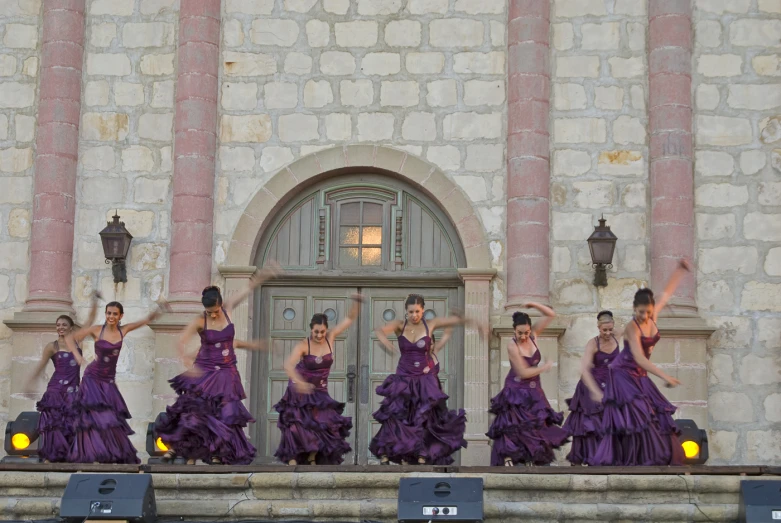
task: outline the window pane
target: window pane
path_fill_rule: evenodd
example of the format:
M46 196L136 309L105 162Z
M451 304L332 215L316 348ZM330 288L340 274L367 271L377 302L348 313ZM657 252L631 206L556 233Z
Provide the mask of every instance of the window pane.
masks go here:
M344 267L359 266L359 248L340 248L340 265Z
M362 257L361 264L367 266L377 266L381 265L381 260L382 252L381 248L362 248Z
M360 203L348 203L340 205L340 223L343 225L360 225Z
M382 205L373 203L363 203L363 224L368 225L382 225Z
M360 227L354 226L352 227L340 227L340 244L345 245L359 245L359 233Z
M361 241L363 245L371 244L369 245L380 245L382 242L382 227L363 227L363 233Z

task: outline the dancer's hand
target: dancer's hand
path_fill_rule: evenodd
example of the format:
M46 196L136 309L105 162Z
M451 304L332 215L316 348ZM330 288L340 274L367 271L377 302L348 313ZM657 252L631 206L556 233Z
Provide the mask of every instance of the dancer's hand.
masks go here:
M664 385L668 388L673 388L681 384L681 382L677 379L673 377L669 376L665 377L666 384Z
M294 386L297 393L304 394L312 394L315 388L313 384L303 381L295 381Z
M679 266L683 269L689 272L692 272L693 268L692 264L687 260L682 258L679 262Z
M590 397L593 401L597 403L601 403L603 399L604 396L602 392L598 391L589 391L590 395Z
M423 373L426 374L428 374L430 371L431 370L429 366L428 365L423 369Z
M200 367L194 364L194 360L188 358L184 360L184 364L189 368L184 373L187 377L194 378L198 378L204 374Z
M548 372L553 366L553 362L549 360L550 361L546 361L540 368L542 372Z

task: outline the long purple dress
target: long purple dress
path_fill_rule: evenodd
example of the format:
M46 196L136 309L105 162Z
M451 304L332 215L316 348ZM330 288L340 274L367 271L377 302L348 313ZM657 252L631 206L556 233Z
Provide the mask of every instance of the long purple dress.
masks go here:
M95 344L95 360L88 365L85 371L74 402L74 438L67 461L79 463L102 463L135 464L141 463L129 438L134 432L127 423L131 416L115 382L117 361L123 344L124 336L120 327L120 342L111 343L102 338L105 327L105 323Z
M40 416L38 425L39 437L39 443L38 454L41 459L51 462L61 462L66 461L73 441L73 426L71 422L72 410L80 382L80 368L72 353L68 351L60 351L58 341L54 341L54 347L56 352L50 357L55 369L48 383L46 391L36 406ZM77 345L80 355L82 349Z
M351 451L351 447L347 441L352 425L351 418L342 416L345 405L331 398L327 391L328 379L333 361L333 355L328 340L329 353L321 357L311 355L310 339L306 338L309 351L296 365L297 373L316 387L312 394L301 394L296 391L291 379L286 392L274 408L279 414L277 425L283 435L275 455L280 461L287 463L294 458L299 464L308 462L310 453L316 452L316 464L329 465L337 465L343 463L343 456Z
M603 402L604 408L601 430L604 434L594 455L587 461L589 465L621 466L644 465L648 466L671 465L682 465L684 457L682 448L678 439L679 431L671 415L677 410L661 393L648 376L646 371L639 367L632 355L629 343L625 340L623 349L611 365ZM646 357L650 357L652 348L661 338L657 328L656 335L648 337L641 335L641 344Z
M200 459L206 462L217 460L222 464L251 464L257 451L244 433L244 428L254 420L242 402L246 397L237 367L233 343L236 329L223 308L222 311L229 323L223 330L207 329L207 315L204 311L204 328L200 333L201 345L194 364L200 372L200 376L192 376L186 372L168 380L171 386L179 396L174 404L166 408L166 419L156 426L157 434L167 446L186 459Z
M552 409L541 386L540 375L525 380L516 375L515 371L511 368L501 392L491 400L490 412L496 416L486 435L493 441L491 459L491 466L503 466L506 458L511 458L514 464L525 463L532 463L536 465L549 465L555 458L553 450L563 445L568 440L568 433L559 426L563 420L563 414ZM523 356L529 367L536 367L542 359L534 337L530 338L536 349L532 357Z
M395 374L390 374L375 392L384 397L379 409L373 413L374 418L382 425L370 443L369 448L373 455L379 458L385 456L393 463L405 462L415 464L420 456L433 464L453 464L452 454L467 444L463 437L467 425L464 409L448 410L446 404L448 397L440 388L437 377L433 372L423 373L429 361L430 339L427 323L423 320L427 335L413 343L404 336L405 322L398 340L401 355Z
M577 385L573 397L566 400L571 412L565 421L563 427L572 438L572 446L567 458L571 463L579 465L588 462L589 457L594 455L601 438L600 434L603 408L603 403L592 401L588 388L581 378ZM613 336L617 348L608 354L600 350L600 339L598 335L595 339L598 351L594 354L593 360L592 375L597 384L603 389L603 393L609 378L609 366L617 356L619 352L617 339Z

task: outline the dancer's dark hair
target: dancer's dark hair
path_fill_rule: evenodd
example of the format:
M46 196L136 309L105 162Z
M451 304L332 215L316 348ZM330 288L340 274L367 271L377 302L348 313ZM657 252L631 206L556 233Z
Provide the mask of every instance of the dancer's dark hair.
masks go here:
M107 303L105 307L106 312L109 307L113 307L118 309L121 315L125 314L124 313L124 309L121 303L117 301L112 301L108 303Z
M607 310L603 310L597 314L597 320L601 323L610 322L614 321L614 317L611 311Z
M309 325L311 330L315 325L324 325L328 329L328 320L326 315L322 313L315 313L312 317Z
M633 307L637 307L643 305L655 305L654 294L652 290L648 288L643 288L638 290L635 294L633 302Z
M74 322L72 318L70 316L66 315L62 315L58 316L55 323L60 321L61 319L67 321L70 327L74 327Z
M420 305L421 307L425 307L425 302L423 296L418 294L409 294L405 301L405 309L411 305Z
M514 330L518 325L527 325L531 326L532 324L530 316L526 313L518 311L520 312L516 312L512 314L513 326Z
M205 288L202 292L202 303L205 308L213 307L218 305L222 305L223 301L219 286L210 286Z

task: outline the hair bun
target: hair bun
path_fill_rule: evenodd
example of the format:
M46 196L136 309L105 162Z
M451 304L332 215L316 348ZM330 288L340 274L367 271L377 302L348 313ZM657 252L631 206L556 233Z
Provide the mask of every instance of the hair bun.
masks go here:
M211 292L215 292L219 294L220 294L220 290L219 287L215 286L209 286L205 288L204 288L202 292L202 297Z
M524 317L525 313L518 311L520 312L514 312L512 316L513 321L515 322L520 320Z

